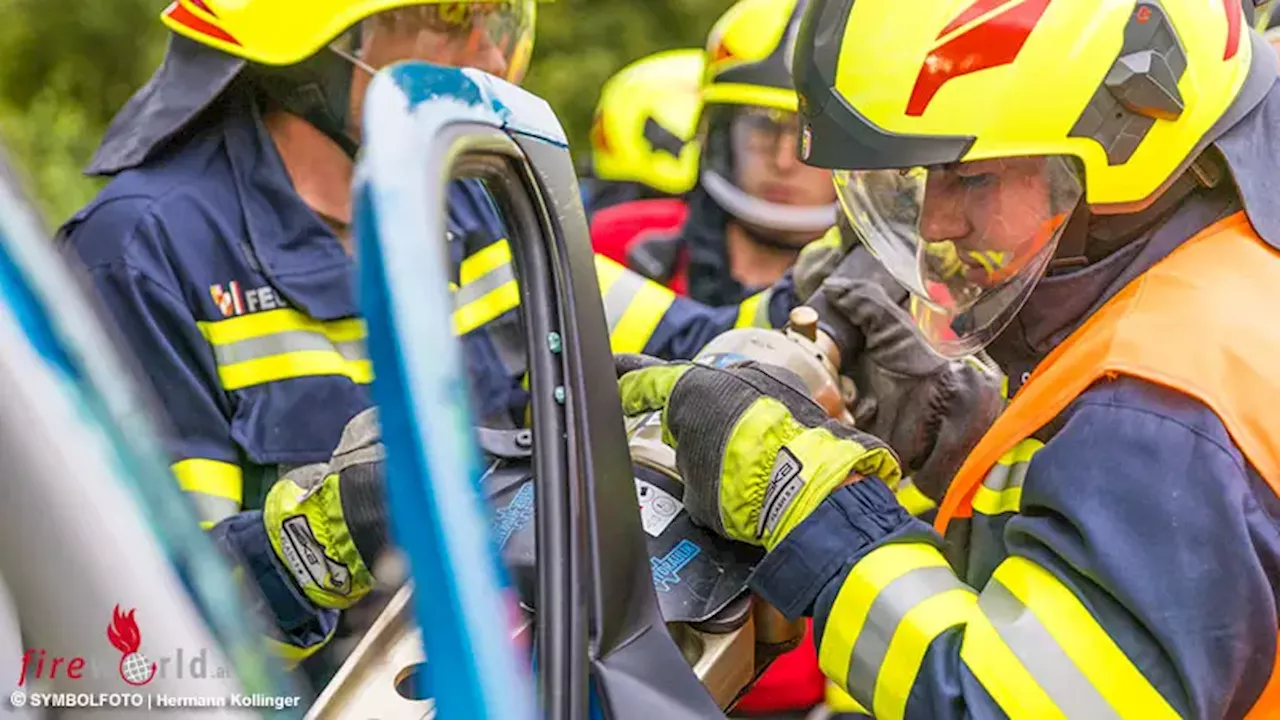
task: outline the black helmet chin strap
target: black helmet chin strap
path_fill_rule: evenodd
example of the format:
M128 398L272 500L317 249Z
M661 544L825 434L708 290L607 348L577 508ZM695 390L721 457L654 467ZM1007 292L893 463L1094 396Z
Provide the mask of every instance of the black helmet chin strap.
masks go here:
M1166 218L1190 195L1197 190L1216 188L1227 175L1227 169L1218 151L1211 147L1201 153L1169 186L1154 203L1139 212L1115 215L1093 215L1083 201L1069 220L1046 273L1050 275L1073 271L1100 261L1142 235L1145 231Z
M338 144L347 155L354 159L361 144L351 136L350 92L356 61L339 52L324 49L301 63L285 67L251 66L250 77L261 98L273 106L302 118ZM358 25L348 31L346 39L357 53L361 34Z
M350 134L350 90L353 72L352 63L333 52L322 51L299 64L286 67L252 66L249 72L252 83L260 98L272 106L300 117L337 143L348 156L355 158L360 145Z

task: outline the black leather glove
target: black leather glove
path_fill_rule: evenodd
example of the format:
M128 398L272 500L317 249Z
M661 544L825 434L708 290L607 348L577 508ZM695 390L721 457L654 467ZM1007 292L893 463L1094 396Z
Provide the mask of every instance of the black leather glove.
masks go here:
M956 470L1003 409L1000 373L979 359L949 360L935 352L916 328L913 320L903 308L907 294L863 246L855 247L821 287L827 313L835 313L839 324L847 325L845 335L856 335L858 347L845 349L844 370L858 387L858 397L852 410L859 428L885 440L901 459L904 472L925 495L939 502Z

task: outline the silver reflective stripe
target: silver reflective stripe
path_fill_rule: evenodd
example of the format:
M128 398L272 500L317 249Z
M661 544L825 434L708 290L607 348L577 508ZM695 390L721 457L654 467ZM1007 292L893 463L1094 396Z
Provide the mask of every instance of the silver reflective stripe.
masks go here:
M1096 720L1120 719L1120 715L1111 707L1094 686L1081 672L1031 610L998 581L993 579L979 596L978 606L994 627L1002 640L1066 717Z
M224 366L292 352L309 351L336 351L349 361L357 361L366 359L363 341L346 341L335 344L328 337L321 333L302 330L294 330L246 339L227 344L213 346L218 365Z
M1025 462L1016 462L1007 465L998 463L991 470L984 479L983 485L989 489L998 492L1009 489L1023 487L1030 463L1029 459Z
M934 566L915 569L901 576L884 587L873 600L852 651L846 686L850 694L861 702L870 702L874 697L877 679L891 641L902 619L910 610L926 600L946 592L958 589L974 592L959 581L949 566Z
M516 279L512 264L508 262L495 268L484 275L461 287L454 293L454 305L455 309L463 307L483 297L489 293Z
M186 495L192 500L196 508L198 519L202 522L211 522L215 523L240 512L241 507L236 501L223 497L197 492L187 491Z
M354 340L334 343L334 347L343 358L349 361L359 361L368 359L365 340Z
M645 278L629 270L623 270L606 293L604 299L604 306L609 329L615 330L637 293L643 288L646 282Z

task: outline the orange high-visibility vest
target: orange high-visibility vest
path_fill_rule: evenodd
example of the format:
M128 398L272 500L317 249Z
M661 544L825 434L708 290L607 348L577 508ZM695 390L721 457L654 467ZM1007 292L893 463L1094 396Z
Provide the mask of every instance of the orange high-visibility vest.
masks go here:
M1242 453L1277 495L1280 489L1280 373L1276 371L1280 348L1280 253L1259 238L1242 211L1218 222L1193 237L1118 293L1041 363L964 462L950 486L936 516L935 527L944 534L951 519L972 517L972 497L999 458L1061 413L1077 397L1097 381L1124 374L1178 391L1200 401L1217 415ZM1268 683L1248 718L1280 717L1280 655Z

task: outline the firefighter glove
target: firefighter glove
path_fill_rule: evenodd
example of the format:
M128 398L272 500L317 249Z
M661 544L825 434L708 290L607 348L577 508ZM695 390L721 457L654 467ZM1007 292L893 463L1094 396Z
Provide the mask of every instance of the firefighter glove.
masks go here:
M371 409L351 419L329 463L300 467L288 473L269 490L262 516L274 551L309 601L322 608L345 609L367 594L375 583L370 568L386 547L388 536L385 507L384 454L375 410Z
M1003 409L1000 373L976 357L950 361L934 351L916 328L912 317L901 307L906 292L874 269L864 273L837 273L828 278L822 287L826 301L863 335L865 344L856 355L844 359L844 368L858 388L858 398L852 409L857 426L885 440L901 459L904 471L924 494L938 502L961 463Z
M677 465L685 484L684 502L694 520L728 538L772 549L834 490L856 476L878 476L892 487L901 479L897 460L882 441L832 420L804 393L802 380L784 369L748 361L724 369L685 363L667 363L640 356L618 356L619 390L625 415L661 411L664 442L676 450Z

